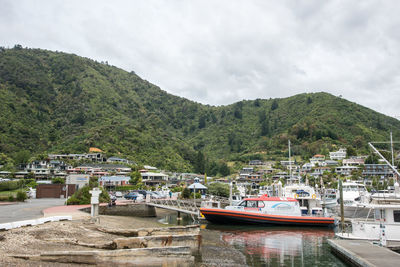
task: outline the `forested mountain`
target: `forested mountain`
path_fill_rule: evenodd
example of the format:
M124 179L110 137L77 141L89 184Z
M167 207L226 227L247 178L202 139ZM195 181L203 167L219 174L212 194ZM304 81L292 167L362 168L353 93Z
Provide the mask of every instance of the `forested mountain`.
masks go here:
M341 145L366 150L366 142L372 140L387 140L391 128L396 139L400 138L400 121L338 97L325 93L302 94L282 99L252 100L238 102L231 105L215 107L201 104L169 94L133 73L85 58L70 54L36 49L25 49L16 45L13 49L0 49L0 152L15 158L20 151L29 151L33 155L46 152L71 153L87 152L89 147L94 146L106 151L108 155L120 155L145 164L150 164L170 170L190 171L194 169L204 171L204 155L211 165L220 161L241 160L271 156L283 156L287 149L287 139L292 140L294 153L305 156L315 153L324 153Z

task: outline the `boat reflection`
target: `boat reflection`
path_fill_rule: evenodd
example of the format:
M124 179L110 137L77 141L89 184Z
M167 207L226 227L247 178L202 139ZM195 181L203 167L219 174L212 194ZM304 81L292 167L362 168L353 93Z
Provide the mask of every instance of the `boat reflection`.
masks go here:
M293 229L271 228L273 229L254 230L244 231L243 229L230 231L222 231L222 240L231 245L244 251L250 256L258 257L257 262L272 263L283 265L296 262L299 265L303 265L308 261L303 258L309 255L318 255L322 253L322 245L326 239L334 237L333 231L326 230L300 229Z

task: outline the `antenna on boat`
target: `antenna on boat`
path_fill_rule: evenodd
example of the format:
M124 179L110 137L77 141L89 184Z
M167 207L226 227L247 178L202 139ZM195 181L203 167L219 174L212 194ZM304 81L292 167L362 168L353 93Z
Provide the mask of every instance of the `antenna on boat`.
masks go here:
M289 139L288 142L289 152L289 180L291 184L292 182L292 175L291 160L291 146L290 148L291 143Z

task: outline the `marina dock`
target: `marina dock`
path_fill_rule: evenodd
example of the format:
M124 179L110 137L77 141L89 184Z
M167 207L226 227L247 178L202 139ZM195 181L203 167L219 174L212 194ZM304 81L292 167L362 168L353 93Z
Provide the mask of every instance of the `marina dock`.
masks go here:
M387 248L375 245L368 241L356 240L328 239L328 243L331 248L332 252L353 266L371 267L374 266L384 267L387 266L389 267L398 266L400 259L400 254L397 253Z

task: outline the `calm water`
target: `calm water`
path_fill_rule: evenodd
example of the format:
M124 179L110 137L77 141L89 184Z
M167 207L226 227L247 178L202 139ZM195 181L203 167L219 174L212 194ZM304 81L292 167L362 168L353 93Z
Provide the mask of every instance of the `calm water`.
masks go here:
M330 248L326 239L335 237L332 229L321 228L297 227L279 227L275 226L265 227L243 225L237 226L212 224L210 223L202 226L220 236L221 240L243 253L246 257L247 264L251 266L347 266L337 258L330 252ZM167 224L179 225L192 224L191 216L183 216L182 222L176 221L176 214L171 214L160 221Z

